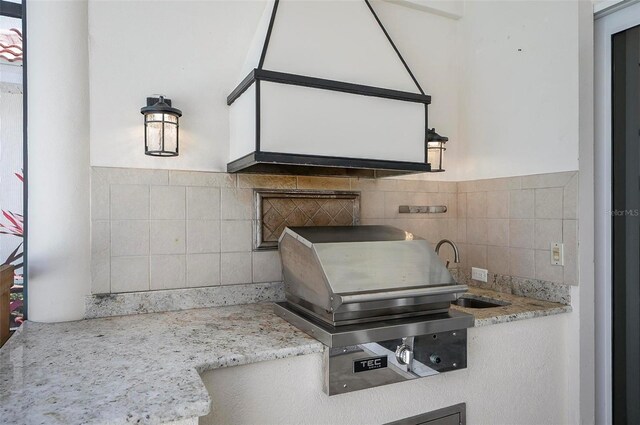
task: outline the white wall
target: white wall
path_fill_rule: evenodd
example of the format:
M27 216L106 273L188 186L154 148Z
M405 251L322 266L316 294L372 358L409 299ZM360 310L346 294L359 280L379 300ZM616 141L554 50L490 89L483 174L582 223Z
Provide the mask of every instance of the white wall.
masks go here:
M90 290L89 181L89 93L87 35L87 1L29 1L27 5L29 23L28 76L28 310L29 320L51 322L81 319L84 315L84 297Z
M266 2L238 1L174 1L154 2L151 8L148 1L107 1L91 0L89 4L91 123L91 165L125 167L225 171L228 156L229 122L226 98L240 78L242 65ZM457 150L457 118L456 75L458 55L454 48L458 21L389 3L376 1L373 6L424 89L434 97L430 111L430 124L452 139L448 160L452 169ZM165 93L184 114L181 120L181 152L178 158L153 158L144 155L142 117L139 112L147 96L156 93ZM437 177L452 180L456 174L452 171Z
M430 179L461 180L573 170L578 169L578 36L577 1L465 2L463 16L458 20L394 3L375 1L374 7L419 81L434 100L430 108L430 125L450 138L446 159L446 173L418 177ZM225 99L241 76L241 69L255 30L266 3L261 1L158 2L150 9L146 1L108 2L91 0L89 7L91 105L91 165L107 166L224 171L228 157L229 121ZM182 148L180 157L159 159L143 156L141 108L146 96L159 92L171 97L184 114L181 123Z
M568 423L566 354L568 334L567 323L571 314L561 315L470 329L468 345L468 369L401 383L329 397L322 392L321 354L311 355L216 370L203 374L203 380L213 399L212 414L200 420L200 425L247 424L297 424L380 424L463 402L467 402L467 423L475 425L525 424L564 424Z
M464 153L458 165L460 180L534 174L578 169L578 1L467 1L461 23L459 54L463 60L460 77L459 142Z

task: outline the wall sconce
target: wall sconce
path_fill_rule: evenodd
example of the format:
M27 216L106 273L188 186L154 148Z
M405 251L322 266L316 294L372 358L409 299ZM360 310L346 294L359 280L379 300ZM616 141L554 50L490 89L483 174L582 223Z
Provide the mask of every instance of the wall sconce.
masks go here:
M445 171L443 168L443 156L446 149L445 144L448 140L448 137L439 135L434 128L427 130L427 162L431 164L431 172L441 172Z
M145 155L156 156L169 157L178 155L179 141L179 118L182 114L181 110L171 107L171 100L161 95L158 97L147 97L147 106L141 108L141 112L144 116L145 132Z

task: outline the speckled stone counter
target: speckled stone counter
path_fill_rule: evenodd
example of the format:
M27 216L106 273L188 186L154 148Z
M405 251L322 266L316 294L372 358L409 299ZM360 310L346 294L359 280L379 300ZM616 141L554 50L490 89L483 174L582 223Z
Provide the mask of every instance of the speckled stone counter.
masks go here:
M210 397L198 373L212 369L319 352L323 350L321 344L297 330L275 315L270 304L252 304L173 312L97 319L55 324L26 323L0 351L0 424L119 424L134 423L157 424L206 415L210 408Z
M0 351L0 423L15 424L159 424L206 415L210 408L210 397L198 374L212 369L322 352L322 345L275 315L271 304L249 304L172 312L113 317L55 324L26 323ZM475 327L570 312L570 306L471 287L467 296L505 301L511 305L485 309L452 308L475 315Z
M508 303L508 305L496 307L479 309L475 308L468 308L452 305L453 309L474 315L475 319L475 327L490 325L558 314L572 312L572 306L553 302L518 296L506 293L470 286L466 296L483 300L498 300Z

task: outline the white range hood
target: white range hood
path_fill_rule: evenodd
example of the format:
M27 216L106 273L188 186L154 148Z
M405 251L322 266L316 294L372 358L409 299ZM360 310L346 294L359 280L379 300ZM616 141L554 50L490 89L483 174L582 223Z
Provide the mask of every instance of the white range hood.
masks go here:
M385 176L429 171L425 153L429 96L425 94L368 1L315 1L275 0L267 5L242 72L243 79L227 99L230 110L230 153L229 172L240 172Z

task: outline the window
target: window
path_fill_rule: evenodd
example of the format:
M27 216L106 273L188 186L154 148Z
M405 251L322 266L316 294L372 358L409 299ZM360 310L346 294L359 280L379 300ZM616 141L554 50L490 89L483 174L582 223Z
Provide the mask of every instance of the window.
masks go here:
M0 264L13 264L15 268L14 284L11 290L9 311L10 317L10 327L15 328L22 323L26 309L24 294L24 243L25 239L24 226L24 114L24 89L23 78L24 74L23 37L23 3L18 0L7 1L0 0Z

